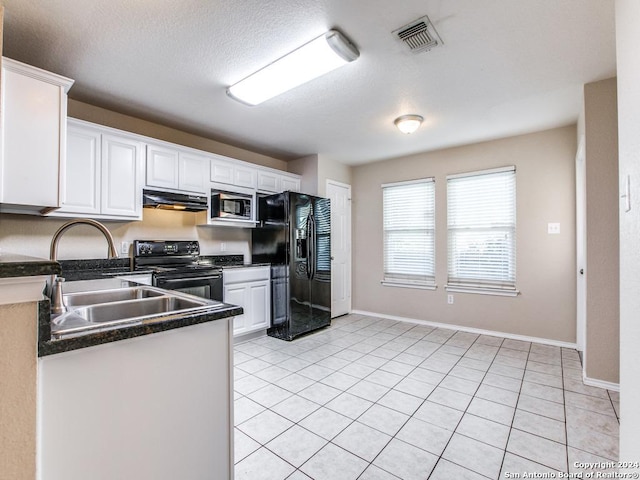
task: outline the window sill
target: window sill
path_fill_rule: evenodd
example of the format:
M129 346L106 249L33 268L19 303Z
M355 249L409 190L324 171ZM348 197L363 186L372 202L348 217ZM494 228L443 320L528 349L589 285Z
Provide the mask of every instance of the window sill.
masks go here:
M518 296L520 293L519 291L514 289L512 290L501 289L484 287L471 287L457 286L445 285L445 290L450 292L465 293L497 296L514 297Z
M436 290L438 285L434 284L421 284L411 283L391 282L382 280L384 281L379 282L384 286L392 287L407 288L427 290Z

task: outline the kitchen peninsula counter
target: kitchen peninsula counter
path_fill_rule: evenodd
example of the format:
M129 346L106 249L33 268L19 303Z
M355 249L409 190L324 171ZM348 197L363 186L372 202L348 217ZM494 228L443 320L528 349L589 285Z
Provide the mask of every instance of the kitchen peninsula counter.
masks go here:
M0 279L6 278L44 276L58 274L61 272L61 267L58 262L40 258L16 254L0 252Z
M38 356L41 357L123 340L166 331L203 323L225 319L243 314L242 308L234 305L224 304L223 307L213 305L211 309L197 312L176 313L161 320L140 324L120 327L110 330L87 333L67 338L53 339L51 333L50 316L48 308L41 310L39 321L39 337ZM63 286L65 293L76 293L86 291L95 291L118 288L124 288L136 286L135 282L114 278L71 282Z

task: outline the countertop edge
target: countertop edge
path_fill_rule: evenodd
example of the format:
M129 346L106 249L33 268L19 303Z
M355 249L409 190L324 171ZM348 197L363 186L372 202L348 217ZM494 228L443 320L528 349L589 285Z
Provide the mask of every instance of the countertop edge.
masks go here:
M195 314L186 314L172 319L127 327L106 331L93 333L75 337L59 339L51 339L49 322L50 312L48 300L39 304L39 327L38 357L46 356L123 340L203 323L234 317L243 313L243 308L231 305L224 308L217 308L209 312L203 312Z
M40 258L9 254L0 254L0 278L6 278L25 277L49 275L56 275L61 273L61 266L58 262Z

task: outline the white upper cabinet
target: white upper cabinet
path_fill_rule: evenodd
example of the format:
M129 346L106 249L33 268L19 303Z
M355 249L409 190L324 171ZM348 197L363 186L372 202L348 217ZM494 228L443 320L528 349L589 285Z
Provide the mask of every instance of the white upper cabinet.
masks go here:
M144 167L145 144L133 136L122 134L115 130L81 121L70 119L68 123L67 150L67 160L61 181L62 190L61 199L61 208L51 213L52 216L80 216L118 220L138 220L142 218L142 194Z
M101 207L100 201L101 181L101 136L100 131L90 127L74 126L69 124L67 134L67 156L66 163L61 180L61 208L57 213L63 212L92 215L99 215Z
M257 186L258 191L279 193L285 191L291 191L300 192L300 177L293 174L279 173L275 171L258 169L257 176L258 181Z
M65 159L66 132L67 93L74 81L3 57L2 72L2 130L0 168L2 175L0 179L0 210L19 213L39 213L59 206L59 170Z
M179 161L179 190L201 193L208 193L209 182L208 179L210 158L203 155L185 152L180 152Z
M125 137L113 134L102 134L102 172L101 185L102 189L101 204L101 211L103 215L123 218L142 219L142 183L144 165L143 161L145 143Z
M146 171L146 185L155 187L177 189L179 182L179 151L152 144L147 144Z
M205 194L208 188L209 164L209 157L192 152L186 149L175 148L154 144L147 144L146 174L146 186L184 191Z
M241 162L215 155L211 162L211 181L213 182L254 189L256 189L257 172L255 168L248 166Z

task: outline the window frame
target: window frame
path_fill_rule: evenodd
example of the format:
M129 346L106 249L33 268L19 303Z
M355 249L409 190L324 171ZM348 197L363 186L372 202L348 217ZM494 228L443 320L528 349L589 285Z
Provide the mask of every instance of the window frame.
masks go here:
M473 293L504 296L517 296L519 292L516 287L517 243L517 179L515 165L497 168L487 169L451 175L446 176L447 182L447 282L445 289L452 292ZM452 218L451 209L455 208L457 202L451 198L451 182L461 179L469 179L473 177L482 177L496 174L512 173L510 191L505 194L511 194L512 205L505 217L510 215L512 222L505 221L474 227L468 226L463 221L461 225L452 225ZM470 276L466 281L463 275L453 270L455 249L452 244L455 240L451 236L464 231L477 234L482 231L505 232L510 242L506 249L507 276L499 279L491 276L483 278ZM496 267L498 263L494 263L491 267ZM475 202L482 201L478 197ZM481 198L484 193L479 194Z
M383 211L382 231L383 245L383 279L380 283L385 286L408 288L436 290L435 275L436 237L435 177L425 177L425 178L389 183L381 184L382 193ZM430 218L426 221L427 225L423 228L426 236L426 247L431 250L431 270L422 275L415 275L407 272L394 274L387 271L388 265L388 232L393 230L386 227L386 218L389 213L387 210L385 202L385 189L413 186L419 184L424 184L429 186L430 191L425 193L430 196L431 207L432 206ZM428 257L426 262L428 265Z

